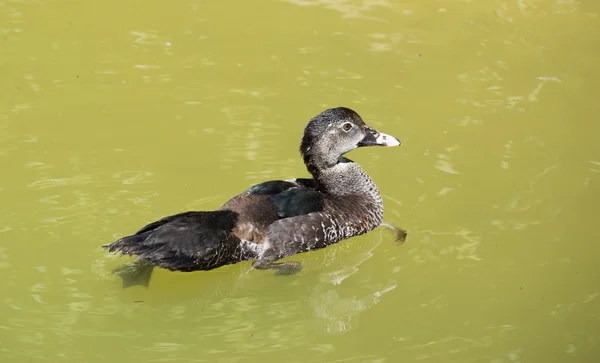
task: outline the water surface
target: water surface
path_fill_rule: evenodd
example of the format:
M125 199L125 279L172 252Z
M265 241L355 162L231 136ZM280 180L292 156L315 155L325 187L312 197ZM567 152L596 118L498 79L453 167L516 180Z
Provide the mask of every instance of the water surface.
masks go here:
M600 292L598 208L600 201L600 125L598 121L600 6L593 1L325 1L116 2L0 1L0 263L0 357L7 362L237 362L593 362L600 352ZM155 271L149 288L123 289L111 270L128 260L107 255L100 247L162 216L186 210L211 210L258 181L307 176L297 150L305 123L322 109L340 105L356 109L370 125L403 140L399 149L365 148L348 154L373 177L385 198L385 221L408 229L408 240L400 246L384 228L319 251L295 256L305 267L298 275L283 277L251 269L250 262L192 274Z

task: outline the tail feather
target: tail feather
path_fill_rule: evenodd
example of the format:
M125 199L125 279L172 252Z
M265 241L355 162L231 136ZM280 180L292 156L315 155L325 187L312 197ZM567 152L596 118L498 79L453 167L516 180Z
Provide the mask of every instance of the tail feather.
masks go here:
M136 255L138 259L153 266L157 266L171 270L186 271L213 269L228 263L236 262L234 254L235 248L239 248L239 244L232 232L237 222L238 214L228 210L205 212L187 212L167 217L149 224L141 229L134 235L124 237L104 247L110 251L130 255Z

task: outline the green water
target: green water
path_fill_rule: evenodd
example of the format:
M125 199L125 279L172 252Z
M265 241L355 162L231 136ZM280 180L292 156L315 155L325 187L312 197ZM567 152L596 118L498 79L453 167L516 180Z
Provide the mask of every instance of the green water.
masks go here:
M5 362L448 362L596 362L600 353L600 234L598 226L600 195L599 93L600 85L600 4L593 1L409 1L345 0L120 2L116 1L12 1L0 1L0 361ZM249 262L193 274L155 271L149 288L123 289L111 270L129 260L108 255L100 246L165 215L191 209L214 210L232 196L263 180L307 176L297 149L305 122L320 111L340 104L354 109L371 125L402 140L400 148L364 148L348 154L372 176L385 198L385 220L408 229L408 240L400 246L384 228L296 258L305 266L299 274L285 277L251 269Z

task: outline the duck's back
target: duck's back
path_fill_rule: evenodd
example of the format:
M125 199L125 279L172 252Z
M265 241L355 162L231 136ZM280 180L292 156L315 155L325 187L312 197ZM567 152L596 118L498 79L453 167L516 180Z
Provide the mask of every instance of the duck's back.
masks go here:
M281 180L270 181L255 185L244 192L234 197L222 206L220 210L234 211L238 216L237 222L232 232L238 239L261 245L265 240L270 226L279 220L321 211L323 210L323 194L314 188L314 182L310 179L293 179L285 181Z

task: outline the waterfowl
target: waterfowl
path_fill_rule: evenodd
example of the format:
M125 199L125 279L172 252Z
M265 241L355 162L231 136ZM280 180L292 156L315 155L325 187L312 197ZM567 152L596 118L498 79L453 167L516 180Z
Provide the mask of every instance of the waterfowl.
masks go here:
M294 272L299 268L299 263L291 261L277 262L282 258L303 252L319 249L348 238L369 232L381 224L383 213L383 203L379 190L360 165L342 156L357 147L374 146L397 146L401 144L397 138L377 131L367 125L355 111L344 107L339 107L325 110L310 120L305 128L299 151L312 178L301 178L269 181L255 185L231 199L216 211L191 211L166 217L147 225L132 235L126 236L104 247L110 252L137 256L140 265L163 268L175 271L209 270L246 260L253 260L252 266L257 269L275 269L282 273ZM145 279L149 279L149 273L144 273Z

